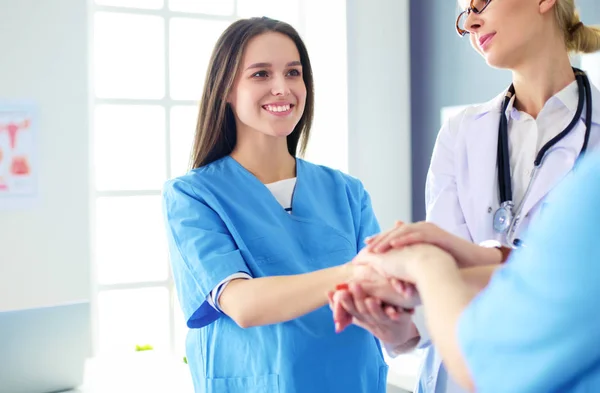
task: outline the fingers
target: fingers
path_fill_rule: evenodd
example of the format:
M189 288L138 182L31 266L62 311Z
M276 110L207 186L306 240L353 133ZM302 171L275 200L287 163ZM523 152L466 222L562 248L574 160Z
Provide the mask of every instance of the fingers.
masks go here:
M389 232L394 230L394 229L404 225L404 221L396 220L393 227L392 228L388 230L372 236L365 238L365 242L366 244L370 244L377 241L379 238L383 236Z
M373 326L358 319L354 318L351 323L366 330L370 332L375 335Z
M358 315L353 315L356 317L367 322L368 323L372 323L369 313L369 311L365 303L365 300L367 296L365 292L364 292L359 284L355 283L351 283L349 286L349 290L354 301L354 305Z
M401 248L412 245L420 243L426 242L426 238L425 233L421 232L412 232L399 236L395 238L391 239L389 244L391 248Z
M392 278L390 281L391 286L402 296L404 300L401 304L405 307L404 310L412 314L414 311L414 307L421 304L421 300L417 289L414 284L408 282L402 281Z
M398 280L397 278L391 278L390 281L391 286L400 294L407 299L415 295L416 291L416 289L413 284Z
M380 233L377 235L370 237L367 242L368 250L372 252L373 248L374 247L379 244L380 244L382 240L397 229L405 225L404 222L400 221L396 221L394 226L392 228Z
M373 253L382 253L387 251L391 248L400 248L419 243L428 243L437 244L438 238L444 231L440 232L438 227L431 223L427 222L419 222L417 223L399 226L392 229L377 237L377 239L369 243L369 250Z
M388 319L388 318L384 311L381 301L371 297L367 297L369 298L365 298L364 302L368 311L371 320L376 323L385 323Z
M385 305L383 311L388 318L394 321L398 321L402 318L402 314L397 308L393 306L387 305L386 307Z
M341 290L333 293L332 297L333 307L332 309L336 332L340 332L351 323L352 319L349 308L353 311L353 307L350 308L348 298L352 297L347 290Z
M370 311L369 306L365 303L366 295L359 285L355 283L351 283L348 290L338 290L332 295L334 306L333 311L336 328L336 332L341 332L350 324L358 321L362 322L365 326L372 325L374 321L371 316L372 312ZM381 309L381 301L371 297L370 302L377 303Z
M381 253L385 252L391 248L390 242L394 239L403 236L412 227L409 225L405 225L400 227L395 228L387 232L382 236L375 242L369 244L369 250L373 253Z

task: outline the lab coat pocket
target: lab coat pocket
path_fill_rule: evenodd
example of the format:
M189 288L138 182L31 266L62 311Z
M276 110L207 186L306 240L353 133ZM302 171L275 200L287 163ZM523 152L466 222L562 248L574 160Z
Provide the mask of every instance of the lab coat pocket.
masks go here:
M207 379L207 393L263 393L267 392L272 393L278 393L279 391L278 374L269 374L267 375L263 375L246 377L224 378L211 378Z

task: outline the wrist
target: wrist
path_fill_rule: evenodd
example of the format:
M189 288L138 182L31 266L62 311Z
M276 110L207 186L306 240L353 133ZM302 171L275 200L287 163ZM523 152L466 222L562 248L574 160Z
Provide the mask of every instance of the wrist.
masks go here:
M499 242L492 240L488 240L478 244L482 247L483 257L480 259L484 262L480 262L479 264L487 265L492 264L500 264L506 261L512 249L503 246Z
M456 260L451 254L439 248L432 246L428 246L428 250L421 259L410 260L407 266L407 273L413 278L416 285L424 278L428 276L433 271L454 270L458 269Z
M492 265L501 263L503 258L502 253L500 249L496 247L481 247L480 245L478 255L479 255L478 259L472 266Z
M336 269L335 274L336 279L337 283L344 283L348 282L352 280L354 276L354 269L355 265L351 262L348 262L333 268Z

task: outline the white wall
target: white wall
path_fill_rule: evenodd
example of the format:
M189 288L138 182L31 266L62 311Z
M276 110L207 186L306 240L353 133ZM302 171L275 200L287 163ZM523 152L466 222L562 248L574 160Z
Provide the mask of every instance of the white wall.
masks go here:
M360 178L371 195L374 209L383 229L389 227L398 219L410 221L412 217L411 119L409 1L403 0L347 0L348 79L349 173ZM389 361L388 391L400 392L402 388L410 392L415 384L419 358L407 355Z
M88 19L87 0L0 0L0 100L23 99L34 100L39 106L38 140L39 150L38 202L33 207L16 210L0 210L0 310L39 306L90 298L89 188L88 137L88 66L87 61Z
M600 87L600 52L595 53L582 55L580 61L580 68L586 71L590 80L590 83L594 84L596 87Z
M348 172L348 145L347 58L346 0L329 0L325 1L303 0L301 9L303 13L303 38L309 52L314 75L315 93L315 114L306 156L308 160Z
M411 141L409 14L409 1L389 0L347 0L348 74L349 173L361 179L371 195L375 211L383 228L389 227L398 219L409 221L411 217Z

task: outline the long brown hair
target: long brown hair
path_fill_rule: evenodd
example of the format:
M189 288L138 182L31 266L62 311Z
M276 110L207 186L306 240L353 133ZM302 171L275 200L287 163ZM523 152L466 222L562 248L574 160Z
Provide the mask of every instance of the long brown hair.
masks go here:
M192 169L199 168L230 154L236 144L236 126L233 111L227 100L235 81L244 51L248 43L253 37L269 32L276 32L288 36L295 44L299 53L303 69L303 78L307 93L304 111L298 123L291 134L287 136L288 151L292 156L296 156L298 145L301 139L299 154L304 154L308 140L313 117L314 103L313 76L307 49L296 30L287 23L265 17L238 20L232 24L222 33L215 46L209 64L199 108L199 112L190 165Z

